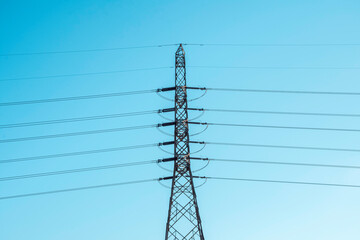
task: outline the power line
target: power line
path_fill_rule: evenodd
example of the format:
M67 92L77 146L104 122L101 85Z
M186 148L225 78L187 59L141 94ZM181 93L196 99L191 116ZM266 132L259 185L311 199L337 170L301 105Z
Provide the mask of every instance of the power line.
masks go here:
M15 180L32 178L59 175L75 173L93 171L110 169L128 167L132 166L145 165L149 164L156 163L159 161L157 160L151 160L149 161L145 161L133 162L118 164L106 165L94 167L81 168L59 171L47 172L31 174L14 176L6 177L2 177L1 176L0 181L10 181Z
M141 68L135 69L118 70L110 71L93 72L81 73L63 74L59 75L39 76L28 77L12 78L6 78L0 79L0 81L13 81L22 80L41 79L55 78L70 77L82 76L99 75L110 74L126 72L146 71L152 70L169 69L174 68L171 66L165 66L163 67Z
M33 193L16 195L6 196L0 197L0 200L19 198L34 196L53 194L67 192L86 190L99 188L112 187L116 186L133 184L149 182L158 181L165 179L166 178L153 178L155 179L150 179L134 181L117 183L98 185L84 187L64 189L51 191ZM328 183L306 182L286 181L272 180L258 179L236 178L215 177L195 176L193 178L202 178L216 180L224 180L239 181L256 182L277 183L286 184L309 185L339 187L360 188L360 185L356 185L336 184Z
M360 46L360 43L285 43L281 44L271 43L260 43L256 44L248 43L242 43L228 44L220 43L216 44L212 43L184 43L183 46L214 46L237 47L330 47L343 46L347 47L352 46ZM39 55L64 54L80 53L99 52L115 51L124 50L142 49L153 48L159 48L163 47L178 46L180 43L174 43L172 44L168 44L150 45L140 46L120 47L104 48L82 49L55 51L28 52L10 53L4 53L0 54L0 56L18 56Z
M256 179L240 178L236 178L216 177L195 177L194 175L194 178L201 178L219 180L225 180L238 181L257 182L274 183L289 184L308 185L324 186L335 187L341 187L356 188L360 188L360 185L356 185L338 184L328 183L308 182L288 181L276 180Z
M104 48L84 49L74 50L54 51L31 52L25 53L27 52L19 53L6 53L0 54L0 56L19 56L36 55L40 55L61 54L80 53L97 52L114 51L123 50L140 49L153 48L157 48L173 46L177 46L179 44L161 44L159 45L152 45L142 46L122 47Z
M251 43L214 43L185 43L182 45L191 46L214 46L235 47L327 47L346 46L344 47L353 46L360 46L360 43L282 43L278 44L274 43L255 43L257 44Z
M62 153L54 154L44 155L29 157L6 159L0 160L0 164L6 163L10 163L28 161L56 158L74 156L85 155L101 153L112 152L125 150L136 149L151 147L153 147L161 145L163 143L156 143L152 144L147 144L130 146L120 147L108 148L92 150L74 152Z
M294 91L288 90L273 90L253 89L246 89L226 88L208 88L202 87L204 88L192 87L186 87L189 89L200 90L204 90L209 91L207 90L213 91L242 92L246 92L265 93L271 93L290 94L307 94L326 95L360 95L360 92L333 92L325 91L327 92L321 91L302 91L298 90Z
M14 195L0 197L0 200L2 200L20 198L35 196L53 194L60 193L77 191L93 189L101 188L112 187L123 185L128 185L133 184L150 182L162 180L160 179L147 179L145 180L141 180L125 182L114 183L110 184L96 185L83 187L73 188L63 189L51 191L39 192L26 194Z
M297 67L283 66L203 66L197 65L199 66L192 65L194 66L188 66L189 68L210 69L256 69L275 70L356 70L360 69L360 67L311 67L301 66Z
M304 130L310 130L329 131L335 131L354 132L360 132L360 129L349 129L331 128L327 128L307 127L303 127L285 126L267 125L263 125L243 124L238 124L218 123L198 122L189 122L189 124L205 125L212 126L220 126L237 127L241 127L260 128L265 128L284 129Z
M68 97L56 98L44 99L32 100L24 101L8 102L0 103L0 107L7 106L23 105L34 104L46 103L59 102L69 101L80 100L84 100L101 98L116 97L129 95L133 95L144 94L153 93L157 92L157 89L152 89L150 90L133 91L125 92L110 93L102 94L88 95L78 96Z
M157 113L161 112L161 108L160 110L153 110L136 112L124 113L110 114L106 115L102 115L83 117L74 118L60 119L43 121L29 122L18 123L10 124L6 124L0 125L0 129L2 128L6 128L25 127L43 125L54 124L67 123L71 122L86 121L94 120L107 119L123 117L134 116L138 116Z
M341 165L321 164L306 163L292 162L271 161L263 161L249 160L231 159L211 158L190 158L193 160L215 161L222 162L241 163L260 164L279 165L299 166L312 167L317 167L336 168L355 169L360 169L360 166Z
M331 95L360 95L360 93L358 92L330 92L310 91L299 91L279 90L269 90L249 89L240 89L220 88L206 88L207 90L224 91L230 91L245 92L249 92L268 93L276 93L295 94L312 94Z
M272 148L278 148L291 149L308 150L312 150L331 151L336 151L355 152L360 152L360 149L354 149L334 148L327 148L315 147L299 146L279 145L275 145L257 144L237 143L232 143L212 142L197 142L191 141L191 143L203 144L222 145L233 146L252 147Z
M94 120L107 119L123 117L143 115L159 113L163 110L161 109L157 110L153 110L136 112L102 115L83 117L73 118L61 119L42 121L28 122L9 124L4 124L0 125L0 129L3 128L9 128L24 127L41 125L56 124L66 123L73 122ZM188 108L188 110L193 110L215 112L224 112L239 113L262 114L270 114L293 115L300 115L319 116L342 117L360 117L360 114L354 114L332 113L327 113L291 112L267 111L240 110L222 109L202 109Z
M355 114L335 113L326 113L306 112L292 112L272 111L267 111L247 110L242 110L222 109L195 109L198 110L203 111L222 112L242 113L261 114L271 114L290 115L300 115L317 116L321 116L340 117L360 117L360 114Z
M106 129L89 131L77 132L68 133L38 136L29 137L17 138L10 139L0 140L0 144L3 143L17 142L24 141L28 141L45 139L56 138L68 137L86 135L94 134L107 133L123 131L134 130L149 128L162 127L162 124L153 124L151 125L147 125L128 127L118 128Z

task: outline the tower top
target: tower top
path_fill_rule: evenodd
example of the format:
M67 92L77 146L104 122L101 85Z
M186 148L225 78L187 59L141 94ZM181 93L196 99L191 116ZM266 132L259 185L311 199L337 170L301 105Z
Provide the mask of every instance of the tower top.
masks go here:
M181 42L176 52L176 55L185 55L185 52L183 48L183 44L182 46Z

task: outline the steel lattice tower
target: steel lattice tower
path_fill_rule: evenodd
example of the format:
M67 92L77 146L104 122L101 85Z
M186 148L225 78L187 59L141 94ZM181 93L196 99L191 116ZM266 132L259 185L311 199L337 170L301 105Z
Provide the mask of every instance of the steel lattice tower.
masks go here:
M189 134L188 123L188 113L186 81L185 53L181 43L175 54L175 110L174 145L174 168L172 180L171 195L170 199L168 217L166 229L166 235L165 240L204 240L203 232L199 212L190 164Z

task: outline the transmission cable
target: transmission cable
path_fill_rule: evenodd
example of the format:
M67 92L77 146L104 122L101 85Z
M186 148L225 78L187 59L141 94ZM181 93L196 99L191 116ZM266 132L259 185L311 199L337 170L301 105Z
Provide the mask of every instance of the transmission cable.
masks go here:
M219 43L213 44L215 43L183 43L182 46L214 46L237 47L325 47L346 46L344 47L353 46L360 46L360 43L282 43L278 44L274 43L255 43L257 44L249 43ZM177 46L181 43L173 43L171 44L148 45L142 46L119 47L105 48L81 49L57 51L52 51L30 52L8 53L1 53L0 56L19 56L40 55L63 54L79 53L100 52L127 50L139 49L156 48Z
M162 67L142 68L134 69L116 70L110 71L92 72L82 73L62 74L58 75L38 76L25 77L13 78L6 78L0 79L0 81L12 81L23 80L42 79L57 78L70 77L85 76L98 75L111 74L127 72L146 71L152 70L171 69L175 67L171 66L164 66Z
M295 149L304 150L313 150L330 151L334 151L353 152L360 152L360 149L355 149L335 148L327 148L315 147L299 146L279 145L275 145L257 144L237 143L233 143L213 142L204 142L190 141L190 143L203 144L219 145L232 146L251 147L273 148Z
M152 124L151 125L133 126L131 127L115 128L98 130L88 131L79 132L75 132L60 134L47 135L39 136L28 137L0 140L0 144L3 143L17 142L26 141L39 140L44 139L57 138L68 137L86 135L117 132L122 131L136 130L150 128L161 127L164 125L160 124Z
M130 146L118 147L99 149L83 151L72 152L53 154L36 156L28 157L17 158L7 159L0 160L0 164L6 163L10 163L28 161L57 158L64 157L66 157L93 154L111 152L126 150L137 149L150 147L154 147L162 144L164 143L155 143L151 144L146 144Z
M112 187L123 185L128 185L133 184L150 182L157 181L161 180L162 179L155 178L153 179L149 179L133 181L125 182L121 182L109 184L96 185L83 187L72 188L49 191L24 194L5 196L1 196L0 199L1 200L11 199L28 197L35 196L53 194L60 193L77 191L93 189L101 188Z
M243 124L223 123L218 123L198 122L188 122L189 124L193 124L211 126L220 126L237 127L241 127L260 128L266 128L285 129L304 130L310 130L329 131L334 131L353 132L360 132L360 129L350 129L330 128L325 128L309 127L285 126L267 125L263 125Z
M215 46L236 47L320 47L339 46L360 46L360 43L278 43L280 44L272 43L185 43L182 45L187 46Z
M213 158L203 158L191 157L192 160L197 160L221 162L238 163L260 164L279 165L299 166L310 167L318 167L335 168L356 169L360 169L360 166L342 165L322 164L307 163L297 162L293 162L273 161L258 161L254 160L234 159Z
M360 185L337 184L329 183L308 182L290 181L275 180L259 179L239 178L217 177L212 177L202 176L200 177L194 176L194 178L200 178L216 180L226 180L237 181L256 182L276 183L287 184L307 185L325 186L334 187L339 187L356 188L360 188Z
M276 70L356 70L360 69L360 67L346 67L348 66L343 67L339 67L323 66L325 67L318 66L314 67L300 66L290 67L292 66L215 66L211 66L191 65L186 67L188 67L188 68L209 69L255 69Z
M145 161L133 162L118 164L106 165L94 167L80 168L67 170L59 171L47 172L31 174L14 176L4 177L0 177L0 181L9 181L23 179L33 178L40 177L44 177L58 175L75 173L93 171L111 169L127 167L143 165L146 165L159 162L159 160L148 160L150 161Z
M48 103L57 102L71 101L80 100L84 100L102 98L116 97L129 95L133 95L144 94L153 93L157 92L157 89L154 89L150 90L132 91L126 92L108 93L104 94L88 95L69 97L55 98L46 99L32 100L25 101L7 102L0 103L0 107L3 106L25 105L30 104Z
M360 117L360 114L355 114L335 113L327 113L307 112L293 112L273 111L267 111L247 110L243 110L223 109L201 109L189 108L189 110L207 111L212 112L222 112L241 113L259 114L263 114L290 115L296 115L321 116L340 117Z
M275 89L270 90L258 89L246 89L226 88L217 88L197 87L187 87L187 89L209 91L215 91L236 92L245 92L266 93L270 93L291 94L307 94L328 95L360 95L360 92L339 92L319 91L315 91L289 90L273 90Z
M0 129L3 128L7 128L26 127L44 125L53 124L57 124L73 122L84 121L96 120L107 119L123 117L135 116L139 116L144 115L158 113L162 111L160 110L151 110L147 111L134 112L126 113L121 113L102 115L83 117L72 118L62 119L51 120L43 121L27 122L10 124L6 124L0 125Z
M36 55L40 55L61 54L78 53L99 52L112 51L125 50L140 49L153 48L157 48L173 46L177 46L180 44L159 44L161 45L156 45L138 46L122 47L104 48L84 49L73 50L55 51L32 52L14 53L4 53L0 54L0 56L21 56Z

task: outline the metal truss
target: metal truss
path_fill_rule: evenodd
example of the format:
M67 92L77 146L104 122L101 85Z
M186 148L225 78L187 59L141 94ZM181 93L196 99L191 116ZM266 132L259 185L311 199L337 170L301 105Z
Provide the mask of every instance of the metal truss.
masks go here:
M174 152L174 168L172 180L171 194L169 206L168 218L166 228L166 235L165 240L204 240L203 232L199 212L190 164L189 134L188 123L188 105L186 85L185 53L181 43L176 52L175 57L175 103Z

